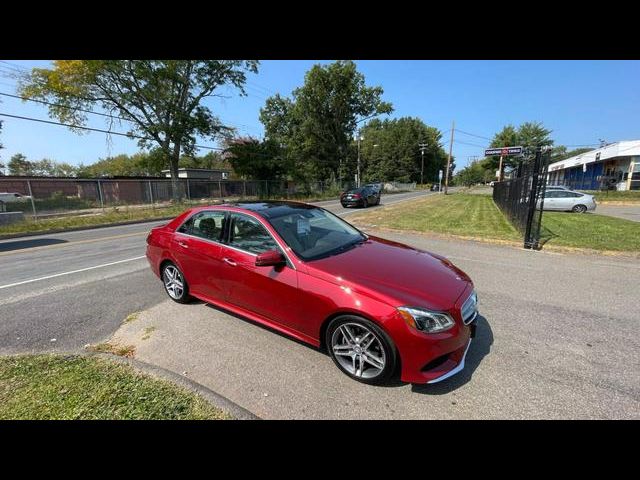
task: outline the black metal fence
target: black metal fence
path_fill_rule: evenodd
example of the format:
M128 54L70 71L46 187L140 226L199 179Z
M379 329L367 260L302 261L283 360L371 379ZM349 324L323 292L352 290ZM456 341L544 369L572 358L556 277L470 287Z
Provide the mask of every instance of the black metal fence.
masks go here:
M493 191L493 199L495 203L508 219L522 234L525 248L539 249L541 245L540 239L544 201L544 190L547 180L550 151L544 152L540 149L537 149L533 158L523 158L512 173L512 178L495 184Z

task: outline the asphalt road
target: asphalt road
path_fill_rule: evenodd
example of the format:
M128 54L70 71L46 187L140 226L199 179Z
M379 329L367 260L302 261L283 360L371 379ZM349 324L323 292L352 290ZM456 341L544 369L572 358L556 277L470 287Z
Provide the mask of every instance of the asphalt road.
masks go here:
M474 279L479 297L481 315L477 336L470 347L464 372L438 384L420 386L398 383L385 387L366 386L341 374L327 355L258 325L202 303L179 305L167 300L142 314L139 319L123 326L115 335L114 341L135 346L137 358L184 375L203 384L263 418L282 419L640 419L640 330L638 310L640 263L613 257L559 254L532 251L477 242L430 238L418 235L379 232L381 236L446 255Z
M148 308L166 299L156 277L150 272L145 256L146 236L151 227L165 222L146 223L30 237L0 241L0 354L47 351L72 351L109 338L128 314ZM411 192L383 196L382 204L390 204L429 194L425 192ZM337 200L317 203L321 206L344 216L351 215L360 209L343 209Z
M596 214L610 216L633 221L640 222L640 204L632 205L618 205L598 204L594 213Z

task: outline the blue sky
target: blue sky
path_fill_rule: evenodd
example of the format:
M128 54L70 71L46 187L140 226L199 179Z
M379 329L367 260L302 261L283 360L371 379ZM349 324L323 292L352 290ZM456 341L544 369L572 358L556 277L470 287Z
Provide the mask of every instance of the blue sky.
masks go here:
M490 137L508 123L517 125L526 121L542 121L551 131L556 144L575 145L599 144L599 138L610 142L640 138L640 61L390 61L368 60L357 62L358 68L365 76L367 85L381 85L384 89L384 99L391 102L395 109L392 117L415 116L444 132L450 130L452 120L456 121L456 128L475 136L456 132L453 152L459 167L467 164L470 156L480 156L488 141L480 137ZM121 153L134 153L139 150L136 142L114 135L109 142L103 133L75 134L63 127L1 117L4 123L0 139L5 148L0 151L0 161L6 163L13 154L21 152L34 161L44 157L73 164L91 163L100 158ZM211 99L206 102L224 122L237 127L241 134L260 137L264 131L258 119L259 112L267 97L277 92L286 95L302 84L305 72L315 63L329 63L325 61L261 61L258 74L248 76L247 97L240 97L231 90L222 93L234 96L228 99ZM0 112L48 120L46 107L40 105L0 96ZM15 94L15 81L11 76L11 69L50 65L48 60L34 61L0 61L0 92ZM105 128L104 118L96 116L90 120L89 126ZM212 141L202 140L202 144L215 145ZM443 142L448 142L450 133L444 135ZM113 129L126 131L125 125Z

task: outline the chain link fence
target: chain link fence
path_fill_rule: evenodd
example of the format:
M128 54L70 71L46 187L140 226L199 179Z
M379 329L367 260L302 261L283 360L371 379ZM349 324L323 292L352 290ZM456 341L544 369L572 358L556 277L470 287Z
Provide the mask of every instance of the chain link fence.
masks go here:
M173 204L174 185L170 179L145 178L131 179L94 179L27 177L0 177L0 212L22 212L25 218L41 219L67 216L99 214L107 209L161 208ZM282 180L225 180L179 179L177 183L178 195L185 203L204 204L247 199L276 199L309 200L339 197L340 192L355 186L349 182L340 183L330 181L302 183ZM383 182L388 193L415 189L415 184L402 184L394 182Z

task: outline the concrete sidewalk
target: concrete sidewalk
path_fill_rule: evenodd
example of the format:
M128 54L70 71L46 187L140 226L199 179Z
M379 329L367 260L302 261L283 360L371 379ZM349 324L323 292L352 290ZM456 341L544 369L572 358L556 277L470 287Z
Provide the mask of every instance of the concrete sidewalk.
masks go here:
M624 259L582 255L560 255L478 243L429 238L417 235L385 233L381 235L446 255L474 278L480 300L481 317L478 336L469 350L465 371L440 384L419 386L397 383L387 387L367 386L354 381L339 372L327 355L262 327L202 303L181 306L168 300L142 313L136 321L124 325L115 333L114 342L136 345L136 358L185 375L265 419L463 419L627 418L640 419L640 324L637 313L637 286L640 282L640 264Z

